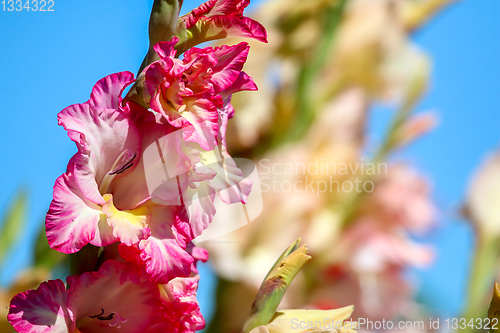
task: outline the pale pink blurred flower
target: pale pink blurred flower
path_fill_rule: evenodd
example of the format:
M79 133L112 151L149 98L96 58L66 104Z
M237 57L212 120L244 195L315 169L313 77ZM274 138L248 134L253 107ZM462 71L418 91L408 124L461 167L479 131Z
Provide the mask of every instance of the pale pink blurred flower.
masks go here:
M413 170L407 166L402 164L397 164L387 168L387 175L381 175L380 180L376 182L374 191L367 196L365 201L363 202L360 215L368 215L376 218L380 224L387 225L397 225L402 226L413 232L423 232L428 230L435 223L437 216L437 209L431 199L431 187L429 182Z

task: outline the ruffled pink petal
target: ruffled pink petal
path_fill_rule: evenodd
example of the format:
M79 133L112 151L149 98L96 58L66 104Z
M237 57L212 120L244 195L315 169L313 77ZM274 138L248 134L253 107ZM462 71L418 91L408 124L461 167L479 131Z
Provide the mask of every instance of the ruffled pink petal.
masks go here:
M187 28L188 28L195 24L200 18L205 17L209 17L219 15L242 15L243 11L249 4L251 0L210 0L200 5L198 8L193 10L182 18L186 22Z
M212 75L211 80L216 88L216 93L219 93L232 86L239 77L247 58L249 50L249 46L247 42L242 42L236 45L216 47L214 50L214 55L218 61L217 65L213 67L214 74Z
M188 220L191 227L194 238L198 237L208 226L216 212L214 203L215 195L215 190L205 181L200 183L199 183L197 188L187 187L183 192L183 200Z
M160 286L161 292L161 298L166 310L167 323L165 329L166 331L183 333L192 332L203 329L205 326L205 321L201 313L196 297L196 292L198 288L199 277L192 277L188 278L176 278L166 284Z
M198 7L192 10L191 12L184 16L182 18L186 24L186 28L190 28L202 17L210 16L210 14L215 15L224 13L224 8L227 6L224 6L226 1L214 0L209 0Z
M18 294L11 300L9 313L7 318L17 332L26 333L62 333L74 331L74 325L71 312L67 309L66 289L64 283L60 280L50 280L41 284L36 290L31 290Z
M229 119L233 117L235 111L232 105L231 106L231 101L232 95L229 95L229 96L225 98L223 108L219 110L219 126L218 141L221 142L223 148L227 147L226 140L226 134L227 126Z
M208 184L218 192L221 199L224 203L228 204L240 202L245 203L250 193L252 185L252 181L244 177L242 172L238 167L235 162L227 152L225 146L225 135L228 119L232 109L229 97L225 103L224 109L218 111L220 112L219 123L220 128L219 135L219 139L222 143L221 152L217 149L213 151L214 155L219 153L220 157L208 164L205 162L204 167L209 169L215 173L215 177L207 179Z
M189 146L183 139L183 130L173 128L164 124L155 123L148 127L140 126L141 132L146 133L143 139L143 150L142 159L139 164L143 170L142 174L145 176L145 184L154 203L166 205L172 204L175 205L180 205L180 190L187 186L189 180L187 176L195 164L199 162L198 152Z
M68 293L68 308L72 309L78 328L83 332L103 333L108 332L135 333L145 331L162 318L158 314L165 312L163 305L159 299L158 286L144 278L141 272L132 265L109 260L100 267L99 272L88 272L81 275L68 277L67 281L69 286Z
M179 40L177 37L173 37L171 41L166 41L160 42L153 46L155 52L159 55L161 59L174 58L176 54L175 46Z
M119 109L122 100L121 96L124 89L134 81L134 75L130 72L126 71L109 75L103 78L96 83L92 90L91 96L88 102L90 104L101 108L114 109Z
M142 154L136 163L136 168L126 175L117 177L112 181L108 192L113 194L113 200L116 207L121 210L126 210L133 209L150 199L150 192L147 185L144 160L143 161Z
M157 148L157 142L161 143L163 138L168 136L173 129L159 122L153 113L139 106L128 104L126 112L130 113L130 117L141 135L142 152L134 170L124 175L120 174L112 181L109 192L113 194L113 199L115 204L118 209L133 209L150 199L155 189L162 181L161 175L163 168L161 164L161 157Z
M165 206L151 205L152 219L150 226L151 236L138 244L138 248L141 252L140 257L144 264L145 270L149 275L151 280L157 283L165 283L176 277L185 277L191 275L191 266L194 260L192 256L185 251L185 244L179 244L179 239L175 233L172 226L176 220L176 215L177 207Z
M190 100L186 102L186 111L182 112L182 117L190 123L183 127L184 140L187 142L193 142L198 143L205 151L213 150L217 144L216 140L218 131L218 114L217 109L211 101L204 99L199 99L195 100Z
M197 261L207 262L209 258L209 254L207 250L203 248L194 246L195 245L190 244L189 246L188 244L187 250L193 257L193 258Z
M173 126L178 128L182 128L183 139L188 142L197 142L204 150L211 150L215 148L218 128L218 117L217 108L212 101L202 98L185 98L181 111L177 111L172 105L165 100L164 96L156 92L150 102L152 109L164 115L168 122Z
M240 202L245 204L252 187L252 181L244 177L242 171L237 166L233 159L226 153L225 155L224 162L220 164L216 163L207 166L216 172L216 176L211 180L208 181L209 185L217 190L221 199L224 203L229 204Z
M140 157L140 138L139 133L133 123L120 110L102 109L86 104L77 104L69 107L60 112L58 116L59 124L64 126L72 140L77 143L81 157L76 160L75 173L77 183L85 197L97 204L105 204L99 189L105 177L115 173L123 175L131 171L136 165Z
M150 236L150 231L147 226L150 219L151 212L147 206L143 205L133 210L121 211L116 208L113 203L113 198L111 194L105 194L106 204L102 206L102 212L106 215L108 224L113 230L113 235L123 243L130 246L139 242L140 240L145 239Z
M207 262L209 258L209 254L207 250L203 248L195 246L195 245L191 243L187 245L186 250L193 257L194 261L192 265L192 273L197 274L199 273L197 266L197 262L199 261L203 262Z
M228 87L223 91L219 94L225 99L226 99L232 95L234 93L241 91L254 91L258 90L258 89L252 78L247 74L244 72L240 72L238 77L234 83L229 87Z
M106 219L101 211L101 207L87 199L85 197L76 183L74 176L71 172L71 167L73 163L70 162L69 169L70 173L61 175L56 181L54 189L53 199L46 217L46 233L49 244L52 248L64 253L74 253L80 250L84 246L94 239L99 222L104 218L104 224Z
M144 240L139 243L139 248L141 251L141 258L144 262L146 271L150 275L150 279L156 283L165 283L178 276L190 276L193 259L185 250L181 248L177 242L172 238L158 238L151 235L148 239Z
M247 17L225 16L219 15L221 16L215 16L208 18L200 18L196 25L201 24L200 28L203 34L204 40L208 41L213 40L231 37L244 37L251 38L267 43L267 33L264 27L258 22ZM195 29L198 27L191 27L191 29Z

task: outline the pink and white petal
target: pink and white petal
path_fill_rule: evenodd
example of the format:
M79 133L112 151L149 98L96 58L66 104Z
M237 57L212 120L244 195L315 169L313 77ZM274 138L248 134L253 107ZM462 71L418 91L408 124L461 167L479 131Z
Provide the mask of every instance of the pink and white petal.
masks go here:
M192 273L196 274L200 273L199 272L197 268L197 262L199 261L203 262L207 262L209 258L209 254L207 250L203 248L195 246L193 243L189 243L186 247L186 251L192 256L193 256L194 261L192 267Z
M78 328L83 332L103 333L108 332L134 333L145 331L158 320L158 314L165 310L159 298L159 293L157 285L147 280L139 269L130 264L107 260L100 268L98 272L86 272L79 277L75 276L68 277L67 281L69 286L68 293L68 305L73 311ZM108 319L90 318L97 315Z
M161 205L180 205L181 201L180 199L181 193L179 187L180 187L177 179L170 179L163 182L153 189L151 196L151 200L156 204ZM179 178L187 181L187 177L179 177ZM184 182L184 187L187 186L187 182Z
M72 157L73 165L72 175L75 179L74 181L84 197L95 204L101 205L105 203L105 200L103 199L99 189L99 184L96 179L96 177L99 172L96 162L91 160L90 156L95 154L88 151L80 151Z
M116 207L121 210L133 209L150 199L151 195L149 190L144 167L144 161L141 154L141 158L136 163L136 167L130 173L123 175L119 175L112 181L108 191L109 193L113 193L113 200Z
M120 170L120 168L128 166L127 170L123 170L123 174L130 172L135 166L140 156L140 148L141 144L138 130L122 111L107 109L102 109L86 104L77 104L69 107L60 112L58 116L59 124L64 126L70 136L77 144L81 153L80 157L76 162L75 172L78 184L84 195L90 200L98 204L105 204L99 191L99 187L104 178L108 173ZM125 156L127 160L121 159Z
M263 25L262 25L258 22L248 17L242 17L240 18L242 22L244 27L245 27L242 32L239 36L253 38L265 43L267 43L267 32Z
M210 0L200 5L200 6L181 18L181 19L185 21L188 28L195 24L200 18L205 17L209 17L219 15L241 15L250 2L249 0Z
M180 197L179 186L177 176L181 176L180 181L181 189L187 187L187 180L185 175L199 159L197 151L187 145L183 138L182 130L173 128L167 125L157 123L154 118L139 125L139 129L143 135L142 141L143 145L143 152L137 167L128 175L119 177L113 181L111 188L117 208L129 208L141 204L150 198L154 198L158 204L168 204L169 201L174 200L178 203Z
M178 276L185 277L190 275L193 258L190 254L185 251L185 244L179 244L179 243L172 227L176 220L176 215L177 207L165 206L151 205L152 214L153 218L150 225L151 235L148 239L143 240L139 243L138 247L141 252L141 258L144 263L146 271L149 275L151 280L156 283L165 283Z
M153 46L154 51L159 55L161 59L171 58L172 60L175 56L177 51L175 50L175 46L179 40L177 37L173 37L171 41L166 41L160 42Z
M7 319L17 332L30 333L68 333L74 331L74 325L71 312L67 309L67 296L64 283L60 280L50 280L41 284L36 290L31 290L18 294L11 300L9 312Z
M209 254L207 250L204 248L199 247L195 246L191 243L189 243L186 249L193 257L196 261L207 262L209 258Z
M227 147L226 140L226 132L228 121L228 120L234 116L234 112L235 112L233 107L231 104L231 95L224 99L224 105L222 109L219 109L219 126L218 141L221 142L222 146L223 149L227 149L224 147Z
M242 172L231 157L228 154L224 159L223 165L219 164L211 164L209 167L216 171L217 175L212 180L208 181L210 185L217 190L221 199L224 203L229 204L240 202L245 204L252 188L252 181L245 178Z
M199 236L208 226L216 212L214 203L215 197L215 191L206 181L199 183L199 187L195 188L187 187L182 194L188 220L192 230L193 237L195 238Z
M191 267L193 259L184 249L180 247L176 240L172 238L157 238L151 235L148 239L142 240L139 244L139 248L141 251L141 258L144 262L146 271L149 275L152 281L159 284L165 283L178 276L189 276L191 272Z
M192 100L186 101L186 110L181 113L182 117L187 120L190 124L189 126L183 127L183 134L185 142L196 142L205 150L213 150L217 145L218 121L218 111L214 104L208 100L204 99Z
M98 247L102 247L107 246L119 241L120 239L113 234L113 228L109 225L105 214L102 214L97 226L94 238L89 242L90 244Z
M148 187L155 185L151 181L151 176L155 179L159 177L158 172L162 170L161 160L161 156L157 148L157 141L169 134L172 129L164 124L158 123L153 113L141 108L133 112L136 114L141 111L140 117L133 120L141 135L142 153L137 163L136 168L129 173L124 175L118 175L111 184L109 193L113 193L115 206L119 209L132 209L143 203L149 199L154 189Z
M216 176L216 172L210 168L203 165L203 164L199 163L194 166L194 168L189 173L189 181L192 182L199 182L212 179Z
M178 206L176 213L176 217L175 221L172 226L172 230L174 234L174 236L178 243L182 245L191 256L194 255L190 249L190 242L196 237L194 237L187 213L183 206ZM194 258L193 264L196 262L196 258Z
M146 81L150 80L155 76L160 77L160 73L163 73L163 78L164 76L166 82L172 82L182 74L191 64L186 64L181 60L175 57L176 53L175 46L179 40L177 37L173 37L171 41L166 41L158 42L153 48L160 58L158 64L161 65L161 69L155 66L154 70L158 73L152 73L148 74L149 68L146 72ZM152 82L155 82L154 78Z
M200 160L206 169L207 167L215 173L216 176L206 182L218 192L223 202L229 204L239 202L246 203L247 198L251 191L252 181L245 178L242 172L238 167L235 162L225 150L225 146L221 146L222 152L217 148L212 151L200 151Z
M185 131L195 131L194 126L188 125L181 129L176 129L160 138L155 142L158 149L158 153L163 158L169 179L172 179L178 176L185 174L193 169L194 165L199 162L198 151L189 144L184 141Z
M240 72L239 75L238 79L229 87L220 93L221 97L225 99L229 97L234 93L241 91L254 91L258 90L258 88L251 77L247 74L244 72Z
M74 253L78 251L95 237L97 226L100 220L106 216L101 213L101 207L86 199L76 183L73 175L63 174L56 181L54 188L53 199L50 205L46 218L46 233L49 245L54 249L64 253Z
M218 61L217 65L213 67L214 74L212 75L211 80L216 88L215 92L219 93L232 86L239 77L247 58L249 50L249 46L247 42L242 42L236 45L216 47L214 50L214 55Z
M219 0L209 0L202 4L198 7L194 9L191 12L179 18L184 21L186 25L187 30L188 29L198 22L198 21L201 17L208 16L210 12L211 12L215 5ZM217 13L224 7L222 6L219 6L213 10L215 11L213 12Z
M119 239L123 243L130 246L139 242L140 240L148 238L150 234L150 230L147 226L150 219L151 213L146 204L132 210L125 210L121 211L116 208L113 203L113 198L111 194L103 195L107 203L102 207L102 211L107 217L107 221L109 225L113 230L113 236Z
M200 36L203 36L203 41L207 41L226 38L229 37L243 37L252 38L267 43L267 33L264 27L256 21L246 17L228 16L219 15L207 18L205 17L200 18L194 25L189 28L189 30L197 32Z
M145 81L148 92L150 96L154 96L158 88L161 84L166 74L159 62L154 62L144 69L143 72L145 76Z
M181 116L176 108L172 103L168 103L159 88L157 91L153 93L152 97L150 100L150 106L152 110L159 113L165 117L169 124L175 127L181 127L188 123Z
M191 277L189 278L176 278L166 284L160 286L160 292L163 303L166 309L166 316L169 323L167 325L169 332L192 332L203 329L205 326L205 321L201 313L196 297L198 286L199 277Z
M122 100L121 96L124 89L134 81L134 75L130 72L126 71L109 75L103 78L96 83L92 90L91 96L88 102L90 104L101 108L112 109L119 109Z

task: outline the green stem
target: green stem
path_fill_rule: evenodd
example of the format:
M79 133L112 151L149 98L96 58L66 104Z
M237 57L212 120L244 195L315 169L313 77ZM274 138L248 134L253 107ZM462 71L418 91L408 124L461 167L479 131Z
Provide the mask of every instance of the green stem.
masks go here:
M483 237L479 236L477 242L475 249L470 271L468 290L465 304L467 304L461 317L465 318L467 323L472 319L482 318L483 319L487 317L489 302L491 298L487 296L490 294L494 279L499 252L498 238ZM461 332L476 332L476 329L467 326L465 329L461 329Z
M330 8L326 14L326 20L322 35L317 48L314 52L311 60L303 66L298 79L297 102L297 116L292 125L291 130L285 140L297 140L301 138L306 131L310 124L314 119L316 113L320 106L314 90L317 78L324 66L330 53L331 46L334 40L347 0L341 0L338 4Z
M396 113L390 124L387 134L373 157L372 161L373 165L377 165L386 160L395 147L394 137L410 114L414 104L405 103ZM344 209L342 221L344 227L350 223L356 212L359 203L366 193L363 191L359 192L353 191L347 197L343 205ZM365 182L373 179L376 175L362 175L363 179L362 182L365 183Z

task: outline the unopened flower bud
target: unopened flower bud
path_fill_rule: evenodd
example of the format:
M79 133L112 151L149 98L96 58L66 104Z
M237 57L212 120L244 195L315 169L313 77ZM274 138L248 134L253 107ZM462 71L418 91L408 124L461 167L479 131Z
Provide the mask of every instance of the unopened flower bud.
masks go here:
M255 300L252 306L251 313L244 326L243 332L247 333L259 326L264 325L269 323L275 315L277 308L287 289L291 282L305 263L311 258L307 253L307 246L298 247L300 243L300 239L298 239L281 255L269 272L261 285Z

